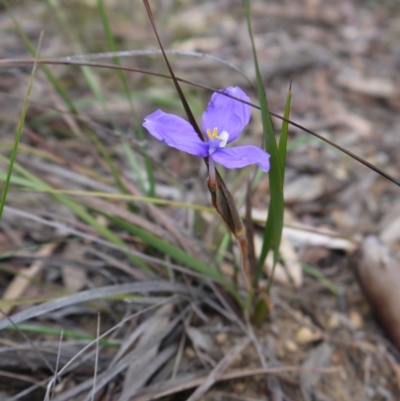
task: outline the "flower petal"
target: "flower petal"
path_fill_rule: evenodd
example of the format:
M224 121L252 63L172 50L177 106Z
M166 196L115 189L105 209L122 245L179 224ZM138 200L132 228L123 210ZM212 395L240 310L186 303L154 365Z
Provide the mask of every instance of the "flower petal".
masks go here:
M166 113L160 110L159 109L145 118L143 125L149 132L153 136L157 139L164 142L168 145L190 154L202 157L208 156L208 143L203 141L199 138L191 125L185 120L175 115Z
M251 106L230 98L219 93L215 92L212 96L210 101L202 117L202 128L205 133L209 128L212 132L216 126L219 133L226 131L229 135L228 144L236 139L237 139L242 130L249 122L251 114ZM250 98L238 87L227 87L223 92L244 100L250 101Z
M213 161L227 168L232 169L237 168L241 168L245 167L249 165L256 164L262 169L266 172L268 172L270 167L269 159L270 155L262 149L256 146L249 145L245 146L239 146L231 148L220 148L215 151L210 157Z

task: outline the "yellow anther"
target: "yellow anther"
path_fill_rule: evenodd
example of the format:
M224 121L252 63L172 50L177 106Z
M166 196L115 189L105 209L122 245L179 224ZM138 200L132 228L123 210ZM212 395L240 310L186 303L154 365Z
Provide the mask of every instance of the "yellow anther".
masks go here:
M213 130L212 134L210 130L211 129L207 129L207 136L211 139L216 139L218 138L219 140L218 135L218 129L216 126Z
M210 129L205 130L210 141L217 139L221 140L218 144L214 143L211 145L212 151L213 152L215 151L216 147L223 148L227 144L229 139L229 135L227 131L222 131L220 135L218 135L218 127L214 127L212 134Z

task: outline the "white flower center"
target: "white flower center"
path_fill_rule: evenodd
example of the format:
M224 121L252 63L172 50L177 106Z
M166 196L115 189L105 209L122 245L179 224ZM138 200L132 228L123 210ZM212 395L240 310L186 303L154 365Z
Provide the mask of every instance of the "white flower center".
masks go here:
M208 128L206 132L208 137L210 141L217 139L221 141L218 143L218 147L222 148L226 146L227 142L229 139L229 133L226 131L222 131L220 135L218 135L218 129L216 126L213 130L213 132L209 129Z
M219 147L221 148L225 147L229 138L229 133L226 131L222 131L221 134L216 137L222 141L219 143Z

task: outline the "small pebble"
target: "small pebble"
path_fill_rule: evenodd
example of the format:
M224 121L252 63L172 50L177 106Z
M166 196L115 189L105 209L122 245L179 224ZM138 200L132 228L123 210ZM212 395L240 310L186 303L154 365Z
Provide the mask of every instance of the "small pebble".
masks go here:
M190 347L186 347L185 349L185 353L188 358L194 358L196 355L195 351Z
M307 344L317 340L321 338L321 334L319 333L314 333L310 328L306 327L301 327L296 334L295 339L296 343L299 344Z
M335 313L333 313L330 317L327 324L329 329L333 330L339 328L341 323L340 322L339 316Z
M297 345L294 341L290 340L288 340L287 342L286 340L285 346L286 350L290 352L296 352L298 350L298 346Z
M334 352L331 357L331 361L333 364L337 364L341 362L342 360L343 355L342 355L341 351L339 352Z
M361 329L363 326L363 319L360 313L354 310L351 310L349 314L349 318L355 329Z
M226 342L228 335L227 337L227 333L223 332L221 332L217 334L215 338L216 338L217 343L222 344Z
M236 382L235 384L234 382L233 389L234 393L236 393L243 394L243 393L245 389L245 383L241 382Z

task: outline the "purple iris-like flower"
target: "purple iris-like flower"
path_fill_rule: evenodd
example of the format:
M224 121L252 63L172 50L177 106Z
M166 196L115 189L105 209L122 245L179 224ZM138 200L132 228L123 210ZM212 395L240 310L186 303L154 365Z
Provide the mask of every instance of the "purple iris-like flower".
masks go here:
M256 164L268 173L270 167L269 160L270 155L259 147L250 145L225 148L225 146L238 138L241 132L250 120L251 110L250 106L216 92L212 96L210 101L202 117L202 128L207 138L206 142L201 141L192 126L185 120L175 115L158 110L146 117L143 125L152 136L170 146L199 157L209 157L211 167L214 162L230 169L245 167L252 164ZM223 92L243 100L250 101L249 97L238 87L227 87Z

